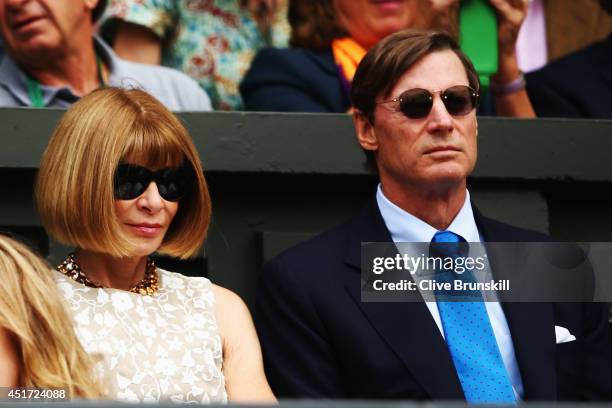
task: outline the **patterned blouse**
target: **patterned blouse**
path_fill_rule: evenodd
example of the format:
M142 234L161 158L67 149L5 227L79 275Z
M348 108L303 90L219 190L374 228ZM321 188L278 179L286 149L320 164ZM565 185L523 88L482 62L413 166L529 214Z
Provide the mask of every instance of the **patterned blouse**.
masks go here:
M210 281L202 277L188 277L156 268L160 281L160 289L156 295L146 296L116 289L94 288L83 285L56 271L54 276L59 289L74 320L76 333L85 350L95 359L97 371L106 389L105 395L111 399L128 402L152 402L163 401L197 403L227 403L227 396L222 368L222 345L214 312L214 296Z
M263 36L247 8L239 6L239 0L112 0L104 18L105 23L114 18L149 28L162 40L163 48L162 64L184 71L200 84L210 97L214 108L218 110L242 110L242 102L238 88L239 84L250 65L251 61L258 50L266 46L286 47L290 30L286 17L287 9L287 0L279 0L277 9L269 35Z

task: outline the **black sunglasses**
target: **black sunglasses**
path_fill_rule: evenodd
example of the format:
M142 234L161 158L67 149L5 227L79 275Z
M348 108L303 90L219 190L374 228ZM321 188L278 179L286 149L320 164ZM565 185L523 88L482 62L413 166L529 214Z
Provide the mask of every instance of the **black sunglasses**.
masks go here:
M119 165L115 173L114 182L114 198L120 200L129 200L137 198L146 191L151 182L155 182L160 195L165 201L178 201L186 195L192 187L194 179L193 169L188 165L183 165L179 167L175 167L163 168L156 171L152 171L144 167L137 165L124 163Z
M448 88L445 90L432 92L426 89L416 88L407 90L401 93L399 97L388 101L378 102L382 104L394 102L399 102L399 110L407 117L413 119L420 119L428 116L433 106L433 101L435 93L439 93L443 103L449 114L453 116L465 116L478 106L479 93L471 87L464 85L457 85Z

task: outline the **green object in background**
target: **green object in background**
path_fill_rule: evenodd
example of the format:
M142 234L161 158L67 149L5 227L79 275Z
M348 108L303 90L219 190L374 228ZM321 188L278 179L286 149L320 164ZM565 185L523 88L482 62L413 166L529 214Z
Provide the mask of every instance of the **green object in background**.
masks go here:
M459 18L459 26L460 34L459 39L462 50L467 54L472 61L479 75L481 84L481 94L489 89L490 76L497 72L498 68L497 21L497 17L492 5L486 0L461 0Z

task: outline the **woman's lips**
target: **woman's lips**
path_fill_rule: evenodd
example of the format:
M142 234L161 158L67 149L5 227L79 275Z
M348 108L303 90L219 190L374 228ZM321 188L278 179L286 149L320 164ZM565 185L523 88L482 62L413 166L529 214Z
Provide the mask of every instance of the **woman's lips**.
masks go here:
M127 224L131 229L139 235L147 237L157 237L163 227L159 224Z

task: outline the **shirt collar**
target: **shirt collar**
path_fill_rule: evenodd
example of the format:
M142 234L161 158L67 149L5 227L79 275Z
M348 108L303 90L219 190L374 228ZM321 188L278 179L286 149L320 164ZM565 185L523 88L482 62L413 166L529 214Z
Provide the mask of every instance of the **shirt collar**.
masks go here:
M31 104L30 98L27 91L26 76L24 72L19 67L5 50L1 56L0 54L0 84L24 106L30 106Z
M376 197L378 206L383 219L389 231L394 242L430 242L437 231L437 229L399 207L390 201L384 194L379 183L377 190ZM468 242L481 242L478 230L471 205L469 191L466 190L466 197L462 207L457 215L446 230L462 236Z
M109 73L109 83L112 83L117 66L118 58L109 45L105 43L99 35L95 34L94 37L94 46L96 51L96 55L100 58L107 68Z

